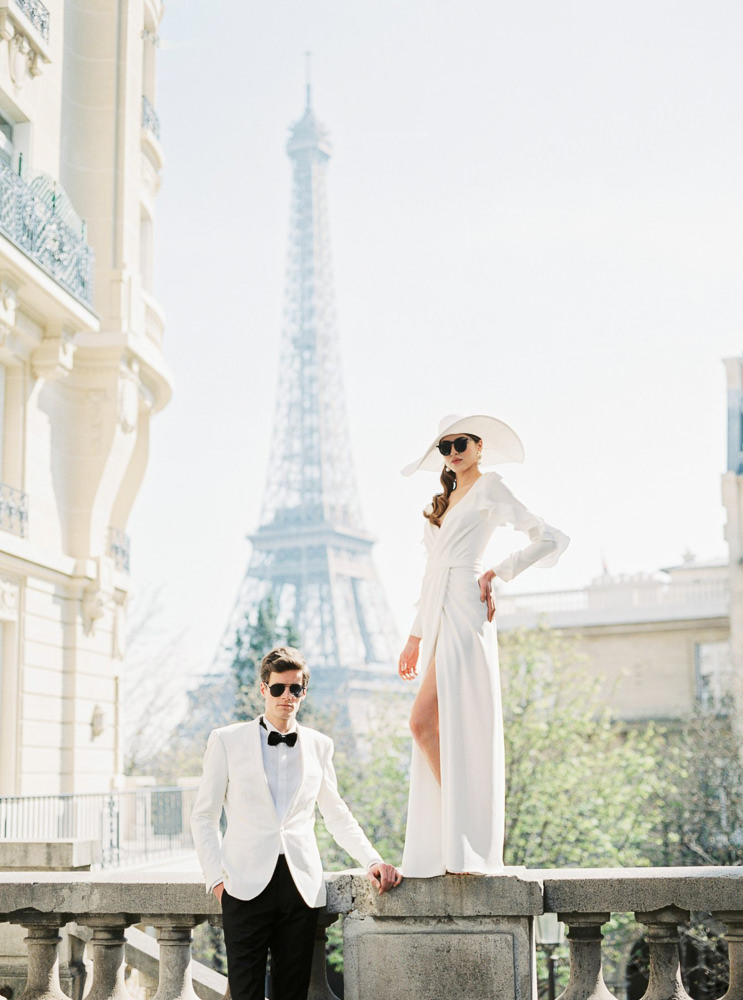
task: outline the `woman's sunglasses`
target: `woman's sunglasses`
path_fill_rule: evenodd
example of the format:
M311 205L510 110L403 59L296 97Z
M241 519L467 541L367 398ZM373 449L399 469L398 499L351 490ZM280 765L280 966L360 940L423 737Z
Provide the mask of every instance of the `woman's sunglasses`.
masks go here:
M267 687L272 697L277 698L283 695L284 691L288 687L291 695L295 698L300 698L306 690L302 685L294 683L289 685L280 683L275 683Z
M452 453L452 445L458 454L466 451L468 445L472 439L465 436L456 438L452 441L448 440L443 440L438 443L438 449L443 456L448 456Z

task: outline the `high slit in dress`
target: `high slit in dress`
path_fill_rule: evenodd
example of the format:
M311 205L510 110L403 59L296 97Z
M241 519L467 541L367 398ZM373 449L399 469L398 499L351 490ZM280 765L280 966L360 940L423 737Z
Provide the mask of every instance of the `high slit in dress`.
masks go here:
M441 770L440 787L418 745L413 744L407 823L402 869L405 877L430 877L449 872L496 874L503 870L505 771L502 711L495 621L488 623L486 604L481 602L477 579L483 573L482 558L487 544L497 526L509 524L528 535L531 543L493 568L498 579L508 582L530 565L553 566L570 539L527 510L513 495L495 472L483 474L456 505L445 514L441 527L425 521L424 540L428 555L417 616L410 634L421 636L419 672L422 679L434 658L438 699Z

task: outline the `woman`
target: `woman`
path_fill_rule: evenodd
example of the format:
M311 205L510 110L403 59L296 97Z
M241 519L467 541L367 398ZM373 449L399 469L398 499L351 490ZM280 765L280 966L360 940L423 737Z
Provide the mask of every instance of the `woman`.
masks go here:
M520 439L508 425L490 416L450 416L442 419L438 434L421 459L404 468L403 475L441 468L442 491L425 510L424 541L428 555L418 612L399 662L400 677L412 681L420 671L422 681L412 708L410 724L414 739L405 848L402 866L405 877L428 877L450 872L493 874L502 871L505 785L503 731L492 581L495 577L508 582L530 565L553 566L570 540L530 512L513 496L496 473L481 473L480 467L508 461L523 462L524 452ZM508 523L527 534L531 543L496 566L483 572L482 555L496 526Z

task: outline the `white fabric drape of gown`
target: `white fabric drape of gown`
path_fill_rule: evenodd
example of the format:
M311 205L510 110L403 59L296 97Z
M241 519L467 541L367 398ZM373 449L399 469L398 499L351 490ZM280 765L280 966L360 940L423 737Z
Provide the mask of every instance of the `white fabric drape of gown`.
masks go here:
M446 513L440 527L425 521L424 540L428 555L417 616L411 634L421 636L419 671L421 679L435 657L439 715L441 782L440 787L417 745L413 744L407 824L402 870L406 877L430 877L449 872L496 874L503 870L505 775L504 745L496 625L487 621L486 605L481 602L477 580L483 571L481 560L487 544L498 525L510 524L528 535L531 543L493 568L499 580L509 581L531 565L554 566L570 539L530 512L510 492L497 473L484 473L457 504Z

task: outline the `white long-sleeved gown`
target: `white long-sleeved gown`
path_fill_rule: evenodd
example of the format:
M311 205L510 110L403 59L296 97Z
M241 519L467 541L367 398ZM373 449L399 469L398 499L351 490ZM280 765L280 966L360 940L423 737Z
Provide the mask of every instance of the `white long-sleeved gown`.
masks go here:
M530 565L553 566L570 539L530 512L511 493L496 472L483 474L458 503L445 514L441 527L425 521L424 540L428 555L417 616L411 634L421 636L419 671L421 678L435 658L439 713L441 787L417 745L413 746L406 836L402 867L405 877L431 877L448 871L496 874L503 868L505 776L503 730L496 625L488 622L486 605L481 602L477 579L483 573L482 555L497 525L511 524L528 535L531 543L493 568L498 578L508 582Z

